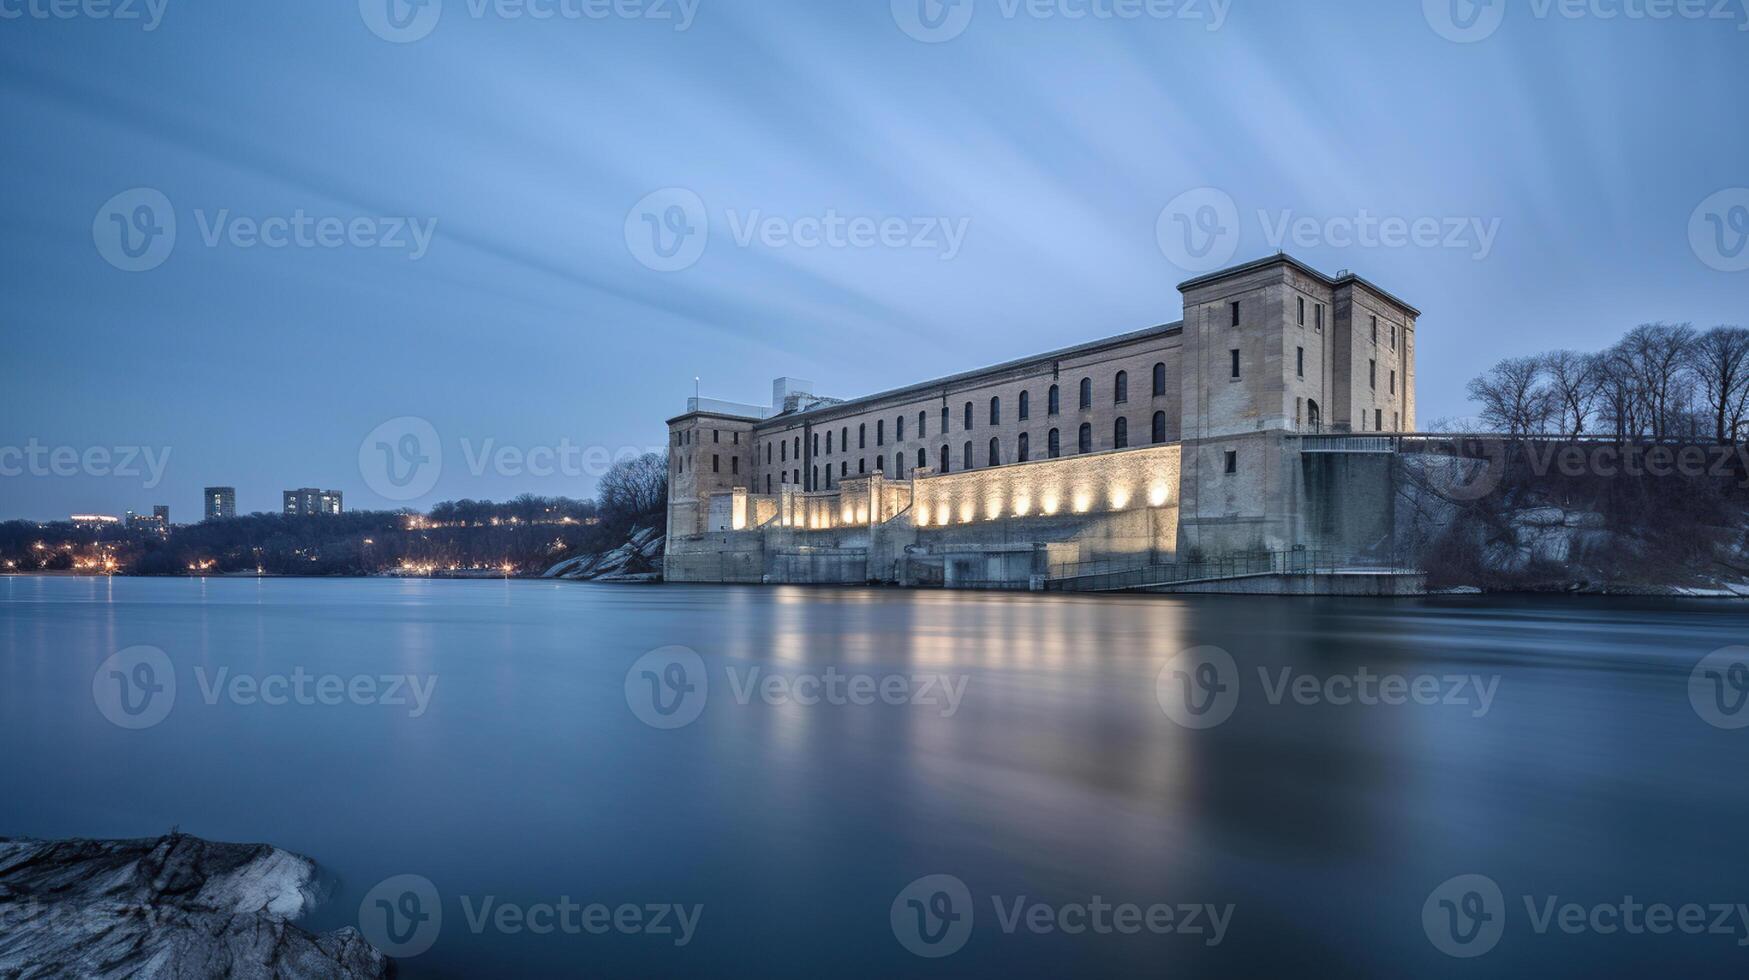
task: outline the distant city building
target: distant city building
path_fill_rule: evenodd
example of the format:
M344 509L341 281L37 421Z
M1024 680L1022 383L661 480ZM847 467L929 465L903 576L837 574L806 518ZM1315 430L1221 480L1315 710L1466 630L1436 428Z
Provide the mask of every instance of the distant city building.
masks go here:
M283 491L283 513L289 516L334 516L343 513L343 494L337 490L320 490L315 487Z
M136 514L132 511L127 511L125 517L126 525L130 530L139 529L149 530L161 536L166 536L169 531L169 508L165 505L155 505L151 515Z
M234 487L206 487L204 493L204 520L230 519L236 517L236 493Z
M77 527L83 529L92 529L121 526L121 519L111 515L75 514L68 519Z

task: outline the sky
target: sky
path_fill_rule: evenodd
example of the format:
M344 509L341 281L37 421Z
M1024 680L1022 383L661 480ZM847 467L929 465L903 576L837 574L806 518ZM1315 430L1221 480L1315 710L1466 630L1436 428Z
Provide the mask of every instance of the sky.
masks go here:
M171 506L174 521L197 520L202 486L235 485L240 511L277 511L284 488L338 488L352 510L539 494L586 497L613 456L660 448L695 386L706 397L766 404L774 376L809 378L821 393L851 397L1180 318L1179 281L1283 249L1323 271L1352 270L1418 306L1419 419L1471 415L1463 384L1499 358L1560 347L1599 348L1642 321L1749 324L1748 1L1544 0L1307 3L1272 0L367 0L291 4L182 0L0 0L0 350L0 520Z

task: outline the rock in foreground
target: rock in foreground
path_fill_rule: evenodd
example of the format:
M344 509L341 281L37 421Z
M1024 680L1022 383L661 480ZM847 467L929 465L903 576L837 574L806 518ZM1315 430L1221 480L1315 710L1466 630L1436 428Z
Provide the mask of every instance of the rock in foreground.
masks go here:
M309 859L265 845L214 843L180 833L155 839L42 841L0 838L0 976L25 978L74 976L100 978L377 978L390 976L392 962L351 927L316 936L290 924L313 905L316 867Z

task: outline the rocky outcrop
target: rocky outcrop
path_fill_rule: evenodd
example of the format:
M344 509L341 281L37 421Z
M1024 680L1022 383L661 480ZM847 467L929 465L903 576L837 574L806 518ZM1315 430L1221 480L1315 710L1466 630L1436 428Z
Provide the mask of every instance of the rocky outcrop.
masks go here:
M636 528L626 543L610 551L575 556L558 563L544 573L543 577L604 582L650 582L659 580L666 537L653 528Z
M175 980L223 976L241 978L377 978L392 974L392 962L351 927L315 936L290 924L316 903L316 866L308 859L270 846L218 843L176 833L157 839L40 841L0 837L0 976L11 978L85 977L94 978L148 977Z

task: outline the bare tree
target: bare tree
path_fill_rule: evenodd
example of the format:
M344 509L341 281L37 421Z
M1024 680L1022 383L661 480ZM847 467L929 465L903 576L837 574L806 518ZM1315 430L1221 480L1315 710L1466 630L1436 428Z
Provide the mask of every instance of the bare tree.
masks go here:
M1542 383L1542 358L1534 357L1507 358L1468 384L1469 395L1480 405L1482 422L1511 435L1520 436L1544 431L1553 413L1553 401L1549 388Z
M1690 325L1645 324L1631 330L1617 346L1629 364L1637 382L1645 424L1654 438L1664 438L1675 433L1691 401L1693 380L1688 374L1689 349L1695 340L1695 332Z
M1552 403L1552 415L1560 432L1574 438L1584 434L1587 423L1593 416L1603 391L1599 381L1599 373L1603 369L1598 356L1570 350L1559 350L1543 355L1541 365Z
M601 479L599 487L599 509L604 517L630 519L656 513L665 505L668 491L667 462L662 456L654 453L647 453L634 458L623 459L615 463Z
M1739 327L1717 326L1696 337L1688 348L1687 367L1697 381L1708 411L1715 438L1721 443L1736 441L1744 420L1743 411L1745 400L1749 398L1749 331Z

